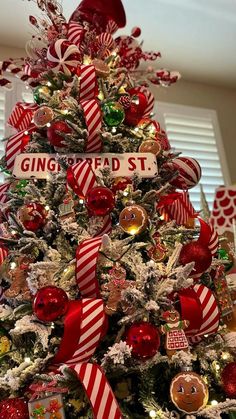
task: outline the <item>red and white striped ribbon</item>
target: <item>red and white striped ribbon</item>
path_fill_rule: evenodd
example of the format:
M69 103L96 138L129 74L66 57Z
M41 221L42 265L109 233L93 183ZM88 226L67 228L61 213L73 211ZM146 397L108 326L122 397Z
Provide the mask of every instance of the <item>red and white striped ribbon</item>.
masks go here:
M96 276L97 262L99 254L99 250L101 246L102 242L102 237L93 237L95 238L88 239L81 242L77 249L76 254L76 279L81 295L85 297L95 298L100 296L99 286L98 281Z
M6 194L9 189L10 185L10 182L7 182L1 185L0 186L0 204L5 204L3 203L7 202L8 198Z
M141 85L140 90L141 92L145 94L147 101L147 105L143 115L143 118L148 118L153 110L155 101L154 96L146 87L142 86Z
M80 47L83 37L84 31L85 31L83 26L76 22L72 21L70 21L68 25L67 39L74 44L80 49Z
M219 325L220 315L220 311L215 298L211 290L205 286L201 284L196 284L193 288L196 293L201 305L202 311L202 323L199 331L192 337L188 338L191 343L195 343L199 342L201 338L205 335L213 334L217 332Z
M26 131L24 130L19 132L8 139L6 146L6 152L5 157L8 171L13 169L16 156L23 152L30 139L30 135L29 134L33 132L35 130L35 126L33 126Z
M86 147L86 152L100 152L102 147L102 142L100 136L100 132L102 125L101 119L102 120L100 107L96 99L89 100L82 100L80 103L83 109L86 123L88 132L88 137Z
M80 162L73 165L69 168L70 171L73 175L74 181L80 192L80 196L85 197L87 196L88 191L97 185L96 177L91 167L87 161L86 160L81 162Z
M80 68L80 101L91 99L94 99L96 95L97 87L97 81L94 65L81 65Z
M80 330L79 337L76 349L72 356L65 363L68 365L73 365L77 364L81 362L88 362L94 353L101 339L105 318L104 308L102 299L84 298L86 299L82 299L82 308L80 322Z
M195 212L195 211L189 199L189 195L188 192L179 192L176 194L171 194L169 196L174 195L172 196L176 195L176 199L172 198L174 200L167 205L165 205L158 207L158 209L165 221L175 220L177 224L182 225L183 225L187 222L189 218L194 216ZM160 200L160 204L161 206L161 202Z
M94 415L94 419L122 419L121 411L120 410L111 388L101 368L97 365L89 363L82 363L75 366L74 370L81 381L89 399L92 406Z
M8 251L4 246L0 246L0 267L8 255Z
M17 129L18 130L25 130L32 124L32 120L34 112L38 109L38 105L33 103L27 103L17 102L8 120L8 125Z

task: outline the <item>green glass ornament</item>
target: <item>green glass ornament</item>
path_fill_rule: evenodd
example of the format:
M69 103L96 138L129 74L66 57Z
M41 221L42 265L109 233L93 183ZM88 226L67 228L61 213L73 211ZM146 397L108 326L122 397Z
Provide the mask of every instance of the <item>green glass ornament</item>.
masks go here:
M123 121L125 117L125 114L123 106L119 103L114 101L107 101L102 105L103 117L104 120L106 124L110 127L116 127L120 125Z
M1 326L0 327L0 356L10 351L11 346L11 342L8 335L7 331Z
M227 262L228 263L224 264L225 270L225 272L229 271L233 266L234 263L230 257L228 253L225 249L221 248L219 250L218 248L217 255L218 253L218 258L222 260L227 261Z
M42 86L40 85L35 88L33 93L34 101L39 105L47 101L51 96L51 91L49 87L45 86Z
M23 189L28 185L29 181L25 179L23 179L21 180L17 183L15 187L17 191L18 195L22 196L23 198L26 194L26 191Z

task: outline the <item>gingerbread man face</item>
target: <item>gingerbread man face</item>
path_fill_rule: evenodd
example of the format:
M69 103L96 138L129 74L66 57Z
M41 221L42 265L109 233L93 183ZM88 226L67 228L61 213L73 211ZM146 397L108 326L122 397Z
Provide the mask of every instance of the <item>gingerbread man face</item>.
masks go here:
M208 399L208 390L206 385L202 378L197 374L193 372L181 372L175 376L171 383L170 392L171 400L179 410L188 413L195 413L206 406Z
M178 311L173 309L167 311L162 314L163 319L168 323L174 323L180 320L180 315Z
M138 234L145 230L147 226L148 222L148 216L146 210L142 207L138 205L132 205L123 209L120 214L119 220L121 228L127 233L133 235Z
M47 106L42 106L35 112L33 120L36 126L40 128L41 127L43 127L50 123L53 119L54 117L54 113L52 109Z

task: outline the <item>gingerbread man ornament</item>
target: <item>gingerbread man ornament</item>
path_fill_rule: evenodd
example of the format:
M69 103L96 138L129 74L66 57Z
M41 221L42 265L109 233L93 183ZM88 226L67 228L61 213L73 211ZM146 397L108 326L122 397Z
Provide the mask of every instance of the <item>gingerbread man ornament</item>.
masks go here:
M166 322L166 323L160 327L160 332L166 336L165 345L166 351L168 356L171 357L175 354L177 350L187 350L189 345L184 331L189 325L189 320L180 320L180 315L178 311L174 309L170 310L166 311L161 315Z

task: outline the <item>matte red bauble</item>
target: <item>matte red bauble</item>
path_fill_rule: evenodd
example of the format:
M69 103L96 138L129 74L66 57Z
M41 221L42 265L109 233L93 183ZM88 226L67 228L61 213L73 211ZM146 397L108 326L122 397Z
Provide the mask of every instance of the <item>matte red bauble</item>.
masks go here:
M160 337L157 328L153 325L147 322L138 322L140 323L135 323L129 327L126 333L125 339L127 344L132 347L132 355L135 357L144 359L153 357L157 352L159 348L160 344Z
M47 130L47 137L51 145L58 147L64 147L66 146L65 142L66 142L64 137L58 133L61 132L64 134L70 134L72 131L72 129L68 126L66 122L62 121L56 121L51 124L51 125Z
M39 320L47 322L51 322L62 316L67 312L68 306L68 299L67 295L64 290L58 287L54 286L47 286L40 289L37 293L34 300L33 307L34 314L36 315Z
M93 215L98 216L104 216L111 212L115 205L115 201L114 196L112 192L109 188L98 186L93 188L88 192L88 193L86 197L86 205L88 209Z
M147 106L147 99L144 93L143 93L139 91L134 88L135 89L131 89L127 92L130 94L131 98L131 104L129 108L125 110L125 124L129 125L130 126L136 126L143 116L146 108Z
M117 193L119 191L124 191L127 187L128 185L132 185L132 180L130 178L126 177L118 177L114 179L111 188L113 193Z
M27 403L24 399L18 398L7 398L9 399L5 399L0 402L0 419L29 419L28 408Z
M46 222L47 212L44 207L44 206L38 203L29 203L31 204L26 204L19 209L17 214L19 218L26 230L32 231L35 232L40 229L44 226Z
M221 376L224 391L228 397L232 398L236 398L236 362L230 362L223 370Z
M210 251L207 246L202 244L197 241L193 241L183 246L180 254L179 261L181 265L185 265L191 262L195 262L195 266L193 272L192 270L191 275L199 274L204 272L210 267L212 260L212 256Z

